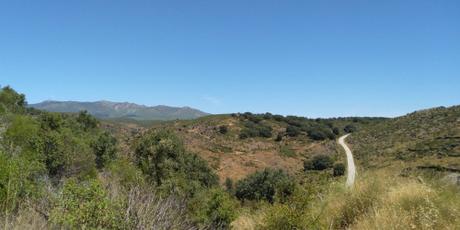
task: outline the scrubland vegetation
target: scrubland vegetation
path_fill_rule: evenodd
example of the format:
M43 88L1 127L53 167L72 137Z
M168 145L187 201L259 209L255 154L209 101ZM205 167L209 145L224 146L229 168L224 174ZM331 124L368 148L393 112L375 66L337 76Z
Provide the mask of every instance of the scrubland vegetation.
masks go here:
M457 229L460 225L460 188L443 178L458 169L459 107L422 111L397 119L367 118L308 119L299 117L249 113L206 117L191 121L178 121L155 124L152 128L120 133L109 124L101 122L85 112L74 114L50 113L28 108L25 97L7 86L0 91L0 224L3 229L275 229ZM351 147L357 157L359 177L354 188L345 188L344 183L345 165L342 150L334 144L336 137L351 132Z

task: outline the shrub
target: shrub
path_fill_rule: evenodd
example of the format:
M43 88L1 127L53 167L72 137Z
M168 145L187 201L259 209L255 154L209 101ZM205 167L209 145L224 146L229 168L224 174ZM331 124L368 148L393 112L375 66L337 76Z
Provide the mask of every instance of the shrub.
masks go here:
M300 128L299 128L295 126L289 125L286 129L286 133L288 136L295 137L301 134L301 132Z
M92 116L86 111L82 111L78 114L77 121L83 128L86 131L93 129L97 127L98 123L97 119Z
M111 161L115 159L117 150L117 141L112 135L107 132L103 132L91 145L91 146L96 157L96 168L101 169Z
M117 204L110 201L104 189L98 180L94 180L78 183L74 180L70 180L65 183L57 205L51 212L50 220L53 223L64 228L77 229L77 228L102 229L123 229L122 215L120 207Z
M340 135L340 129L336 127L335 126L332 130L333 132L336 136L339 135Z
M295 186L293 179L287 174L280 170L265 169L264 171L259 171L255 173L250 175L246 178L237 182L235 189L235 195L238 199L242 201L247 200L252 200L257 201L264 200L273 203L276 197L282 201L286 199L291 195L294 190Z
M240 139L244 139L248 138L259 137L270 138L272 135L272 128L269 126L262 124L255 123L251 121L245 121L244 124L245 128L242 129L240 135L239 134Z
M350 124L350 125L345 126L344 131L347 133L352 133L356 131L357 131L357 130L356 126Z
M10 156L1 151L0 152L0 213L9 213L18 208L22 203L24 201L29 198L38 198L41 193L41 188L38 178L44 172L42 164L39 161L27 159L30 158L22 152L19 156Z
M230 178L226 178L225 183L225 187L228 192L233 193L233 188L234 190L233 185L233 180Z
M180 193L182 195L191 194L201 187L210 187L218 184L218 180L217 175L210 169L206 161L194 154L186 153L183 145L180 139L170 131L161 130L150 132L141 137L135 149L136 160L137 164L143 173L147 175L150 181L161 187L168 192L172 191Z
M223 125L219 127L219 132L222 134L227 134L228 132L228 126L224 125Z
M232 199L229 194L218 188L214 189L206 190L198 195L191 201L190 205L191 212L194 217L195 221L198 222L201 227L208 226L212 229L229 229L231 222L236 219L237 216L235 211L236 207L236 203Z
M282 133L278 133L276 138L275 141L278 142L282 141L283 139L283 134Z
M308 160L304 161L304 170L323 170L331 168L333 165L333 159L328 155L320 154L315 156L314 156L312 160Z
M333 175L336 177L343 176L345 174L346 168L345 170L345 165L342 163L338 163L334 165L333 170Z

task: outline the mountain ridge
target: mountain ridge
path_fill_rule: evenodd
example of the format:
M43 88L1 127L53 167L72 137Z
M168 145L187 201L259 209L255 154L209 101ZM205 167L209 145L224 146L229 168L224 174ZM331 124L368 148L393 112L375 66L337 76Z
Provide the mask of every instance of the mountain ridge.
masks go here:
M116 102L105 100L91 102L71 101L63 101L47 100L42 102L34 104L30 104L29 107L52 112L64 112L75 113L84 110L97 117L103 119L113 119L124 118L138 120L170 120L183 119L181 120L193 119L209 115L211 114L187 106L181 107L176 107L163 105L151 106L144 105L128 102Z

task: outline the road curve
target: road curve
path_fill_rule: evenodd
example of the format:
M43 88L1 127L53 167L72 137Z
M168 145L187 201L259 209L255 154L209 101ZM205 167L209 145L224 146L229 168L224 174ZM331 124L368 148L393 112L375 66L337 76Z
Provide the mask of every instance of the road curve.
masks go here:
M347 187L350 187L354 185L356 173L356 169L354 161L353 155L350 149L345 142L345 139L351 134L347 134L339 138L338 142L344 149L346 153L347 157L347 163L348 167L347 172L347 181L346 183Z

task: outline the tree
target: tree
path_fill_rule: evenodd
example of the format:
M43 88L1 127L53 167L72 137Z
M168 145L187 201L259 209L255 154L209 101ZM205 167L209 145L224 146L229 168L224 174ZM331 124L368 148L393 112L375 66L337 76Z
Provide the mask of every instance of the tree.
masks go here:
M143 173L147 175L149 179L159 187L163 187L167 190L176 190L180 193L189 193L194 192L200 187L211 187L218 184L218 176L213 172L205 161L195 154L186 153L181 140L170 131L164 130L154 130L142 136L139 140L135 150L136 162Z
M336 177L343 176L345 173L345 165L342 163L338 163L334 165L333 170L333 175Z
M0 90L0 105L1 105L9 111L13 113L21 113L25 111L25 108L27 104L24 94L20 94L15 91L15 90L8 86L6 86Z
M78 123L82 125L82 126L85 131L88 131L97 127L98 123L97 119L92 116L86 111L82 111L78 114L77 121Z
M107 165L107 163L115 159L117 150L117 140L111 134L107 132L103 132L91 145L91 146L96 157L96 166L98 169L102 169L103 167Z
M295 186L293 179L287 174L281 170L266 169L263 171L259 171L246 177L246 178L237 182L235 189L235 195L238 199L242 201L247 200L252 200L257 201L264 200L272 203L275 201L275 197L277 197L282 201L284 200L293 193Z

